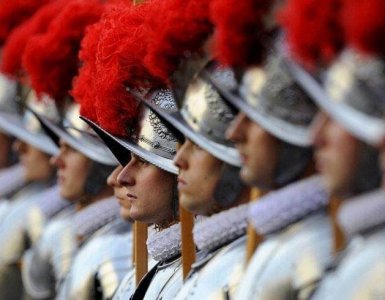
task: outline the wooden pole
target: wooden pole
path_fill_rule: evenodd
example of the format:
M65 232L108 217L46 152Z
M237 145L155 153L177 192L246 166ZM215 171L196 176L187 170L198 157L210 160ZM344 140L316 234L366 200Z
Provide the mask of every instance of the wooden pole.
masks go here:
M182 247L181 249L182 257L183 279L185 279L191 270L191 266L194 262L196 257L196 250L193 238L193 234L192 232L194 224L194 215L190 212L186 211L181 205L179 209L180 214L181 230L181 237Z
M135 257L136 279L136 285L137 287L141 280L148 271L148 255L146 242L147 240L148 228L147 224L136 221L134 227L135 233Z
M255 231L254 227L249 223L248 225L247 232L246 253L246 262L245 260L246 265L248 264L256 249L263 239L263 237ZM258 200L261 196L262 195L261 191L255 188L252 188L250 192L250 203L251 203Z
M134 267L135 265L135 248L136 250L135 245L135 223L134 221L132 232L132 263Z
M334 244L334 253L336 254L338 253L345 248L346 244L346 238L338 222L337 218L339 209L342 203L342 200L336 197L330 197L329 202L328 209L332 227L333 232Z

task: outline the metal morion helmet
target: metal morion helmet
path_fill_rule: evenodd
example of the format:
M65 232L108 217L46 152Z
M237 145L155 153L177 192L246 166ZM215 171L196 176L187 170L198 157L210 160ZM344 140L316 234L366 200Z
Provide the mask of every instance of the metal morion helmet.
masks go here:
M129 133L129 137L123 138L112 135L93 122L84 118L83 119L92 126L95 131L102 139L123 166L129 161L131 152L135 154L154 165L166 171L174 174L178 174L178 169L173 163L173 158L176 153L177 138L163 123L155 113L148 107L142 105L139 110L137 124L132 128L126 128L127 133ZM153 106L171 112L175 112L177 108L173 97L171 91L166 89L149 92L142 96Z
M224 97L233 105L243 112L252 120L257 123L274 136L290 144L302 147L307 147L311 146L310 127L312 121L317 111L316 106L302 88L295 80L288 66L288 60L281 54L274 53L269 56L264 67L252 67L245 72L237 95L227 88L219 84L213 78L212 81Z
M319 106L339 122L353 135L360 140L375 146L379 144L385 135L385 104L383 98L383 94L385 90L385 81L383 80L385 68L384 62L377 58L364 56L356 51L350 49L344 51L325 73L323 85L318 81L309 73L298 65L293 63L291 67L299 83L303 86L316 102Z
M162 110L153 107L158 112L170 123L187 138L191 140L220 160L237 167L240 167L240 158L238 153L233 144L225 138L225 133L227 128L235 116L232 110L220 96L210 83L205 78L209 72L224 83L235 85L234 75L231 70L220 68L216 63L210 63L198 74L193 79L188 86L183 101L182 106L179 111L169 112L166 113Z
M76 150L93 161L102 164L110 166L114 166L118 163L105 146L92 131L90 127L79 119L80 112L80 105L77 103L71 103L67 109L63 122L63 126L59 126L46 118L38 114L40 120L50 134L52 136L63 140Z
M85 195L96 195L105 187L107 178L114 168L118 163L115 158L104 144L94 133L89 126L79 119L80 109L80 105L77 103L73 103L69 105L64 118L62 127L61 126L38 114L36 114L46 133L53 141L57 142L61 140L65 141L68 145L88 158L92 161L91 167L88 171L88 174L85 185Z
M35 93L31 90L28 95L22 107L24 111L22 114L16 113L14 107L12 112L0 112L0 128L6 133L29 144L50 155L54 155L58 153L58 148L46 135L43 128L36 117L37 112L52 122L60 122L60 115L54 102L48 96L44 96L39 99L37 98Z
M293 68L299 82L322 108L345 127L350 133L360 140L375 146L382 142L385 132L384 118L385 114L385 109L383 97L385 89L384 72L385 44L378 34L385 29L384 15L383 11L378 9L379 1L359 1L355 3L347 1L340 10L339 24L339 31L344 32L343 44L345 49L338 52L333 61L326 65L327 69L320 75L322 81L318 81L304 68L294 64ZM294 47L299 48L294 41ZM305 22L300 18L301 24ZM323 24L325 28L329 25Z
M252 67L246 70L243 75L241 84L237 90L232 90L216 81L214 77L209 79L227 101L272 135L281 141L281 146L275 173L274 183L278 186L282 186L294 180L304 172L312 156L311 141L311 123L317 112L317 107L303 89L295 80L288 65L288 61L283 54L276 51L270 53L264 65Z

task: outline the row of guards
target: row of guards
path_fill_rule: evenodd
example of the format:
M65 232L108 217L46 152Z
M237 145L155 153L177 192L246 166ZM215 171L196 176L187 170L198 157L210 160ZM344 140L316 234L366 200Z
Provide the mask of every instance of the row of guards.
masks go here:
M384 252L385 198L383 176L385 169L385 57L385 18L382 0L326 0L210 0L0 0L0 233L0 299L303 299L381 299L385 297L385 256Z

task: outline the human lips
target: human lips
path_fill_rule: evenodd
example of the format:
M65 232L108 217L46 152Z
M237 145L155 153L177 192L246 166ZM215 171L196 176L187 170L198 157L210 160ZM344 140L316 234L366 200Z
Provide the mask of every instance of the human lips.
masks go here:
M118 202L121 207L130 208L131 204L130 206L129 199L124 195L120 195L122 194L115 193L115 196Z
M187 185L187 183L183 178L179 177L178 178L178 190L183 190Z
M137 199L137 196L131 193L127 193L126 196L127 196L129 200L133 200Z

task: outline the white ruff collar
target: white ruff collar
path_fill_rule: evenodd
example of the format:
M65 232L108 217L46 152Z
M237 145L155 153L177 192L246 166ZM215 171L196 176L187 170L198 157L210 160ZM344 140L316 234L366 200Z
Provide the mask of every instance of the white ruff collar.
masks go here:
M246 233L249 204L243 204L203 219L198 223L195 224L193 231L195 243L199 250L206 250L211 251L228 244Z
M18 164L15 165L7 168L0 171L0 195L3 196L22 188L24 184L25 186L24 171L22 165Z
M300 220L310 214L326 206L328 202L328 195L321 180L320 176L312 176L312 177L302 180L293 183L276 191L270 193L253 203L250 207L249 217L252 224L258 233L264 235L270 234L282 229L291 224Z
M166 261L170 259L179 255L181 251L181 228L179 223L178 223L171 226L160 231L156 231L153 227L149 232L149 235L147 241L147 246L149 255L155 260L159 262Z
M345 201L339 211L338 216L338 220L346 236L350 237L356 234L361 233L381 225L385 224L385 192L381 190L376 190Z
M59 189L58 185L54 185L53 187L47 189L43 192L39 194L39 198L37 202L37 205L46 218L49 219L65 208L71 206L69 205L73 205L68 201L64 199L60 196Z
M114 197L110 197L98 201L88 206L82 210L76 213L74 219L73 224L76 235L77 236L84 240L90 236L94 233L99 229L103 227L112 221L120 217L120 207L118 203Z

